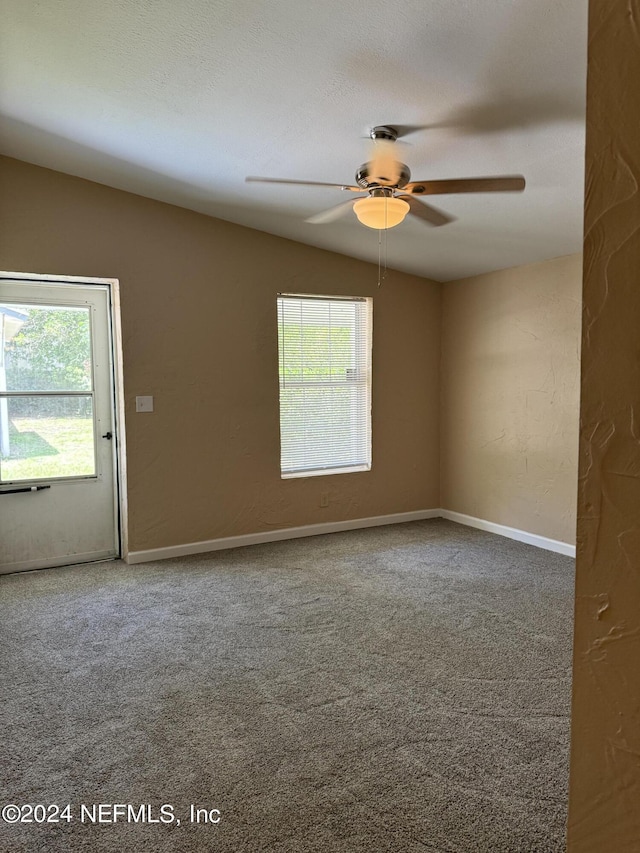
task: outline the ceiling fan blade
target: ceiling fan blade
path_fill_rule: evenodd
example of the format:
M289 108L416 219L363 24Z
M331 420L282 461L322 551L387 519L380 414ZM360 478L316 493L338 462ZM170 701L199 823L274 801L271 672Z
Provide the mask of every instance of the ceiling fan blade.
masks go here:
M515 175L513 176L501 176L481 178L474 178L443 180L413 181L404 186L402 191L417 195L423 194L428 195L483 192L513 192L525 190L525 180L523 176Z
M563 121L584 121L584 99L576 95L560 94L551 90L528 96L518 93L517 97L501 94L498 89L490 100L470 105L463 105L441 121L431 126L435 129L450 129L465 134L492 134L517 129L529 128L544 123Z
M342 184L329 183L312 181L305 181L290 179L283 179L263 177L253 176L247 176L244 182L256 182L299 185L308 186L319 186L328 187L357 192L363 192L361 187Z
M409 213L427 222L433 226L441 226L456 220L455 218L426 203L419 201L411 195L400 194L395 196L409 203L410 209Z
M430 129L433 125L405 125L393 124L392 126L396 131L399 139L407 136L419 131Z
M350 199L312 216L306 219L306 222L314 224L324 224L335 220L347 213L351 209L352 209L357 199Z

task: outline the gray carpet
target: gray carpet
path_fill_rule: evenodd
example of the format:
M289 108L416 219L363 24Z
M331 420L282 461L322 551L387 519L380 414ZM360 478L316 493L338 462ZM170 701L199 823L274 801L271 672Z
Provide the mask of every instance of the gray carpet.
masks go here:
M573 579L573 560L439 519L258 546L130 567L118 562L11 575L0 579L2 674L2 803L71 803L71 822L0 825L1 851L98 851L333 853L436 851L440 853L555 853L564 849L567 790ZM81 804L151 804L151 818L159 819L161 804L173 804L176 820L169 824L125 822L93 824L81 821ZM219 824L190 824L189 804L222 813Z

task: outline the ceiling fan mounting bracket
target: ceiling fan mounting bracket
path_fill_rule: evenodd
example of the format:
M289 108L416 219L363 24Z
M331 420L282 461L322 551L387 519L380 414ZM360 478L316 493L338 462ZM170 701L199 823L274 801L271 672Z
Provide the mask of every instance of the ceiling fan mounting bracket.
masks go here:
M396 141L398 137L398 131L394 128L390 126L376 126L371 129L369 134L372 140L379 140Z

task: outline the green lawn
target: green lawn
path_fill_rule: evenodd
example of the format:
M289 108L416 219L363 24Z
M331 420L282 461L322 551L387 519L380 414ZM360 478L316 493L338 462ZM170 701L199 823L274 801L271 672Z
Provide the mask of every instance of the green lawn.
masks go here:
M10 421L10 456L0 460L1 481L8 481L91 475L95 473L93 424L91 417L29 418L13 417Z

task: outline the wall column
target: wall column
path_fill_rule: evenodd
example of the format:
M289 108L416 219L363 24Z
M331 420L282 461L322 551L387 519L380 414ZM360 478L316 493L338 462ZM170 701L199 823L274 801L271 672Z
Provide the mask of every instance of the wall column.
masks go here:
M582 350L581 417L578 504L578 528L569 829L569 853L636 853L640 848L640 192L640 0L590 0L587 108L586 188Z

